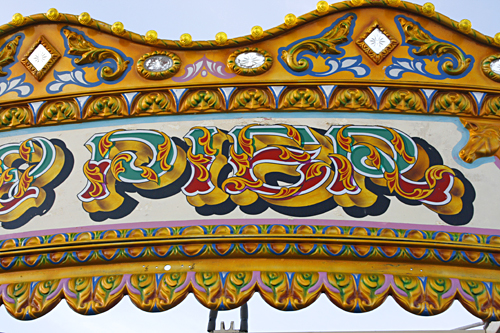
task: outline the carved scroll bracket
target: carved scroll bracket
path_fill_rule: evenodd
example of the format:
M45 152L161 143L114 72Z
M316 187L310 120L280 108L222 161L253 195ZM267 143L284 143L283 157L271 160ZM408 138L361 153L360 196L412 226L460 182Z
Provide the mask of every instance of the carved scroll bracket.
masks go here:
M461 122L470 134L468 142L460 152L459 155L461 159L468 163L472 163L477 159L485 157L495 156L500 159L500 122L488 120L476 119L471 120L463 118L460 118Z
M119 79L126 71L130 60L124 60L122 56L117 52L110 49L98 48L88 41L81 35L73 31L64 29L63 32L67 39L69 50L68 52L70 55L81 56L81 58L74 61L78 65L90 64L96 62L102 62L107 59L112 59L116 61L117 68L114 70L107 66L102 67L101 74L102 79L109 81L113 81Z

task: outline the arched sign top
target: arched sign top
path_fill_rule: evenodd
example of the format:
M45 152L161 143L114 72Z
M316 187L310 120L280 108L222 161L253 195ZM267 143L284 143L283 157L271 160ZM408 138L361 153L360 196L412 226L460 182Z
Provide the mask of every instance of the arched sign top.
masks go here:
M497 194L500 183L500 52L495 41L426 7L395 1L362 2L351 1L322 7L298 18L288 16L285 25L246 37L202 42L158 40L152 31L143 37L124 30L120 23L110 26L83 14L78 17L53 11L25 18L15 15L12 24L0 26L0 301L16 319L33 319L48 313L63 297L77 313L92 314L108 311L126 294L141 310L162 312L175 306L191 292L207 308L225 310L241 306L257 291L274 308L294 311L310 305L324 292L335 305L354 313L375 310L390 295L409 312L421 315L438 315L458 299L473 315L489 321L500 318L500 232Z

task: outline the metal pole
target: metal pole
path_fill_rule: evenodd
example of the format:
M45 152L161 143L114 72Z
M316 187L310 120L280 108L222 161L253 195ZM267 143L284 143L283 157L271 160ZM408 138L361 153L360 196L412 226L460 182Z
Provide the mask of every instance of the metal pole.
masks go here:
M247 333L248 331L248 307L247 302L240 307L240 327L239 331Z

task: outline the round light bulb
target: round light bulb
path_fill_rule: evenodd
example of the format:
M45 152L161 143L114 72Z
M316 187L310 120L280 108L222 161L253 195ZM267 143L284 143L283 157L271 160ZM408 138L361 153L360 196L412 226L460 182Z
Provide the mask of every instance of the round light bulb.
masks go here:
M18 13L17 13L13 15L12 19L12 23L17 26L19 26L23 24L24 22L24 16L22 14Z
M59 19L59 15L60 15L57 9L53 8L52 8L48 10L46 14L49 20L50 20L54 21Z
M287 26L291 26L295 25L297 21L297 17L294 14L290 13L285 16L285 20L284 21Z
M422 7L422 11L425 15L429 16L433 16L435 13L435 6L431 3L425 3Z
M89 13L85 12L84 12L79 15L78 20L81 24L86 25L90 24L92 21L92 19Z
M183 46L187 46L191 45L192 41L192 38L190 34L186 33L184 34L182 34L180 38L180 42Z
M254 26L251 30L251 34L253 38L259 38L263 36L263 28L259 26Z
M124 27L123 23L118 21L113 24L111 28L112 32L118 35L119 35L123 34L125 30Z

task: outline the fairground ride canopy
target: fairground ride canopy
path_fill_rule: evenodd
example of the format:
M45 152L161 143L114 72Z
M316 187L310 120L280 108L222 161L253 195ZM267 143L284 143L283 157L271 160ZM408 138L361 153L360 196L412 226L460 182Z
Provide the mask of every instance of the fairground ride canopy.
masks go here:
M493 39L471 29L470 21L456 22L436 12L431 4L421 6L398 0L368 1L353 0L330 5L321 0L316 10L299 17L288 15L284 24L266 31L254 26L251 35L233 39L220 32L214 41L194 41L186 34L178 41L160 40L153 30L142 36L125 30L119 22L111 25L92 19L86 12L79 16L50 12L26 17L16 13L10 23L0 27L0 303L17 319L33 319L48 313L63 297L75 312L94 315L112 308L126 295L143 311L163 311L174 307L191 292L207 308L223 310L240 307L257 291L269 305L285 311L307 307L323 293L337 306L352 313L376 309L390 295L405 309L420 316L443 313L456 299L475 316L487 321L500 319L500 237L498 195L500 184L500 35Z

